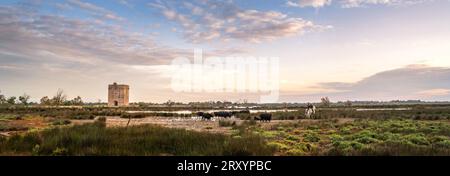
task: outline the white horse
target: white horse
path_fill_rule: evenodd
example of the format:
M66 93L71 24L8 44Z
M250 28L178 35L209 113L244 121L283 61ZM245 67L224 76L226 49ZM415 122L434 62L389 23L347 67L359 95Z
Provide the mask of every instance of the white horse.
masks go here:
M314 116L312 115L315 115L316 111L316 107L312 105L311 107L307 107L305 110L305 114L306 118L310 118Z

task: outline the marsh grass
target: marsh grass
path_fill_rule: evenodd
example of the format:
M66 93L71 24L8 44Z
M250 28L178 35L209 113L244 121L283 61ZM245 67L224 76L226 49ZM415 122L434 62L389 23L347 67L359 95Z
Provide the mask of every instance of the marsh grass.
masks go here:
M24 135L15 135L7 139L0 140L0 153L11 153L29 155L134 155L181 155L185 156L194 155L272 155L273 149L266 145L264 139L258 136L252 135L244 135L239 138L218 134L214 134L203 132L197 132L180 129L172 129L151 125L135 126L126 128L120 127L106 128L104 123L98 121L93 124L88 124L70 127L59 127L39 132L28 133Z
M218 122L220 127L232 127L237 125L235 121L229 120L219 120L219 122Z
M316 119L322 119L345 118L370 119L386 119L399 118L419 120L450 120L450 108L446 109L438 108L415 108L408 110L388 110L366 111L357 111L353 108L318 108L314 117ZM280 111L272 113L272 120L286 120L305 119L304 110L301 108L296 111ZM248 120L255 116L259 115L260 113L254 114L244 114L238 115L238 118L245 120Z
M277 126L269 130L258 129L258 134L269 140L269 144L275 147L280 155L443 155L447 156L450 155L450 124L446 121L431 121L400 119L380 120L366 119L362 119L342 124L336 124L331 120L322 120L311 123L289 123Z

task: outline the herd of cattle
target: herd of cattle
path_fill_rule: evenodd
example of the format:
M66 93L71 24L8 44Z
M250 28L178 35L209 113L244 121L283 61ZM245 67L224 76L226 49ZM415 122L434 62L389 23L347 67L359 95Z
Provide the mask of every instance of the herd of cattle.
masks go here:
M220 111L211 113L203 112L197 112L197 115L201 117L204 120L210 120L214 117L229 118L233 117L234 116L239 113L243 113L250 114L250 111L248 110L245 110L241 111ZM270 122L272 118L272 114L268 113L263 113L258 116L260 117L254 117L254 120L256 120Z
M201 117L203 121L204 120L211 120L213 117L230 118L234 116L239 113L243 113L250 114L250 111L248 110L244 110L240 111L221 111L209 113L210 112L197 112L197 116ZM272 119L272 114L270 113L262 113L258 115L260 116L258 117L254 117L254 120L257 120L263 122L270 122ZM305 111L305 115L307 118L311 118L316 112L316 107L311 104L308 104L306 109Z

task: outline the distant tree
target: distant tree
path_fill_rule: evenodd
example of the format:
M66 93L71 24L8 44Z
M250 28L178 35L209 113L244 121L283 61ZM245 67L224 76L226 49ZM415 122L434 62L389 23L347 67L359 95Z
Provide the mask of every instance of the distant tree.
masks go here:
M83 102L81 97L79 96L78 96L74 98L71 102L72 105L83 105Z
M19 96L19 101L24 105L28 105L28 102L30 98L30 96L26 94L21 95L23 96Z
M52 99L52 104L57 105L61 105L66 101L66 97L68 97L63 93L65 92L61 89L59 89L56 94Z
M329 107L331 104L331 102L328 97L325 97L321 98L322 105L325 107Z
M352 102L349 100L348 100L345 102L345 106L351 107L352 106Z
M40 99L40 104L43 105L51 105L52 104L51 101L48 97L49 96L45 96Z
M174 103L176 102L171 101L173 100L169 100L163 104L167 105L169 108L171 107L176 104Z
M143 102L139 102L136 104L140 107L148 107L148 103Z
M0 104L4 104L7 103L6 98L4 95L0 94ZM1 94L1 90L0 92Z
M9 97L7 100L7 103L11 105L17 104L16 103L16 97L15 96L11 96L13 97Z

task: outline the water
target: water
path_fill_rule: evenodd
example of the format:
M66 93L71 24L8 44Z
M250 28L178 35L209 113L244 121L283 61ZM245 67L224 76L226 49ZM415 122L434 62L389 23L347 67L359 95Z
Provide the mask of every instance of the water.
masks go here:
M166 113L181 114L192 114L192 111L186 110L182 110L178 111L125 111L128 113Z
M359 108L361 109L356 109L356 111L401 111L410 110L413 108Z
M165 113L182 114L191 114L194 112L198 112L196 111L184 110L181 110L177 111L125 111L128 113ZM277 110L271 109L265 109L261 110L249 110L251 114L252 113L258 113L265 112L269 113L278 112L290 112L297 111L299 110L295 110L289 109L291 110L279 109L275 109ZM201 112L205 112L212 113L222 111L242 111L240 110L206 110L208 111L203 111Z

